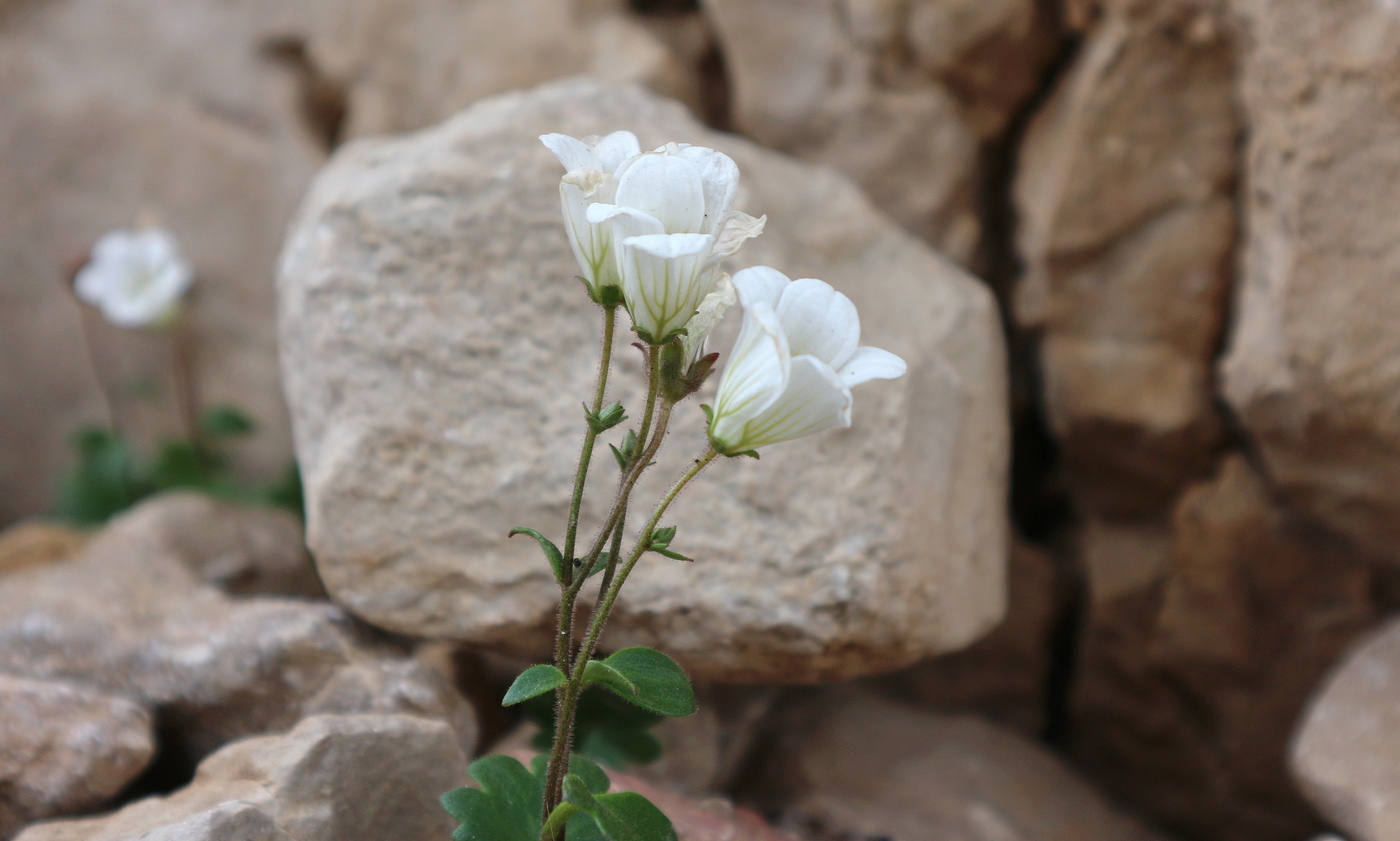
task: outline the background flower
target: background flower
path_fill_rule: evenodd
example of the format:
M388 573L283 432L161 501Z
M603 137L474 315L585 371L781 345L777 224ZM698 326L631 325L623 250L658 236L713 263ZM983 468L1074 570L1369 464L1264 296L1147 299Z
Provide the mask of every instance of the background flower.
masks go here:
M136 230L116 230L105 235L94 245L92 258L75 276L75 291L80 299L100 309L109 322L120 327L137 328L156 326L167 323L177 315L180 298L193 282L193 270L180 254L175 238L163 228Z

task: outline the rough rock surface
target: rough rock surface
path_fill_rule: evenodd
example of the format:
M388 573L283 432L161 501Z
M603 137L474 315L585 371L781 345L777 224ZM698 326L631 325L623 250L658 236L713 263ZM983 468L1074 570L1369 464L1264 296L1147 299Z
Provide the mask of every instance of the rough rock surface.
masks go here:
M324 715L308 718L289 733L247 739L228 746L203 761L190 785L170 795L138 801L110 815L91 819L55 822L33 826L17 837L25 841L124 841L135 838L165 841L423 841L438 841L449 836L455 824L436 802L442 793L465 784L466 759L445 723L404 715Z
M717 31L731 82L734 124L748 136L813 162L830 165L859 182L876 204L913 232L928 237L954 259L965 263L977 245L981 225L976 208L978 143L1000 132L1027 96L1034 90L1056 47L1054 28L1044 6L1030 0L705 0L704 6Z
M1048 752L1017 736L971 716L941 716L907 707L868 693L824 689L783 712L776 742L768 757L765 789L758 796L763 808L781 814L779 824L815 841L881 837L896 841L1005 841L1150 841L1159 837L1115 809Z
M0 575L27 567L42 565L67 558L79 551L86 542L86 536L67 527L38 520L29 520L17 524L0 533Z
M106 695L76 684L30 679L0 673L0 785L0 838L8 838L25 823L42 818L79 812L99 807L140 774L156 752L152 716L145 708L125 698Z
M1395 700L1400 697L1400 620L1393 620L1364 639L1342 662L1314 698L1294 740L1291 757L1293 772L1308 798L1335 824L1345 830L1355 841L1387 841L1400 837L1400 709Z
M290 431L277 379L271 275L287 220L328 149L346 136L421 128L484 96L578 73L648 82L667 92L695 96L692 69L618 0L298 0L186 0L48 0L0 3L0 263L7 273L0 294L0 356L9 361L0 378L0 524L48 508L48 476L69 462L68 437L79 424L106 420L99 381L114 398L122 428L145 441L175 430L179 423L168 398L169 362L162 339L107 327L92 311L84 313L64 288L70 266L105 230L132 225L142 212L158 216L171 228L198 272L191 305L199 380L206 403L236 403L260 423L259 435L238 447L236 464L254 474L276 477L291 457ZM168 395L157 407L133 395L128 384L139 379ZM85 334L100 370L95 377L84 349Z
M163 749L197 759L231 739L289 727L302 717L319 712L401 712L440 717L452 723L467 748L475 742L474 718L464 701L431 668L372 638L334 605L279 598L233 599L195 579L190 562L164 541L159 512L168 502L159 499L113 522L73 560L22 571L0 578L0 672L77 681L147 703L160 713Z
M1082 552L1090 579L1090 602L1071 701L1070 745L1082 765L1111 792L1155 821L1188 836L1253 841L1306 836L1320 825L1289 779L1286 760L1288 739L1311 692L1343 649L1374 623L1373 580L1369 567L1327 536L1297 523L1272 503L1267 489L1242 458L1226 459L1217 478L1191 487L1179 500L1170 523L1160 527L1098 526L1084 535Z
M1006 430L1004 355L993 301L982 285L898 230L842 178L702 128L676 104L634 88L576 80L482 102L442 126L407 138L348 146L318 180L288 241L279 282L282 360L308 498L308 541L334 598L368 621L396 632L538 651L547 643L558 591L533 541L504 539L514 525L554 530L564 522L580 427L577 407L595 373L598 315L579 290L558 210L558 165L535 137L551 130L580 136L627 126L649 147L673 139L716 146L733 156L744 174L739 208L770 215L766 234L746 246L741 259L831 281L861 307L864 341L893 350L911 363L907 377L861 389L852 427L713 467L670 509L685 552L702 560L694 565L649 560L629 579L605 641L611 645L660 644L702 681L816 681L888 670L971 642L1001 618L1004 598ZM667 448L634 497L648 505L702 447L703 417L693 402L678 409ZM633 408L640 402L638 356L619 340L614 395ZM598 523L616 467L597 457L584 522ZM727 349L736 316L714 346Z
M1226 396L1259 446L1270 474L1290 503L1358 539L1362 548L1400 560L1400 335L1400 299L1395 280L1400 271L1400 231L1393 221L1400 200L1400 11L1393 2L1346 0L1322 5L1302 0L1235 0L1234 5L1249 24L1252 45L1243 62L1242 97L1251 127L1247 159L1247 227L1237 321L1223 368Z
M1241 121L1236 113L1233 34L1215 0L1127 3L1109 1L1046 105L1039 111L1021 148L1016 185L1018 250L1027 268L1016 290L1015 316L1022 327L1039 329L1046 412L1062 447L1068 476L1081 503L1100 516L1140 516L1164 512L1183 484L1208 472L1221 425L1213 407L1213 367L1225 320L1235 238L1235 185Z

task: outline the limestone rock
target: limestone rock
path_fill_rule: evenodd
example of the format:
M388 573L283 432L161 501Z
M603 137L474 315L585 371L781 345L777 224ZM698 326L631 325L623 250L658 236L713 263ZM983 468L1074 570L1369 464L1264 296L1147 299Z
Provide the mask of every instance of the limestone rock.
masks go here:
M558 208L558 165L535 137L550 130L582 135L628 126L650 147L671 139L716 146L734 157L744 174L742 209L770 215L766 234L746 246L741 259L828 280L858 303L866 341L893 350L911 363L906 378L865 388L856 402L853 428L774 448L761 459L719 463L669 510L696 565L647 561L628 582L612 621L608 645L660 644L702 681L817 681L888 670L971 642L1001 618L1004 594L1006 432L1004 354L993 301L983 287L888 223L845 179L702 128L678 106L637 89L576 80L483 102L436 129L404 138L348 146L317 181L289 239L279 280L282 361L308 499L308 539L327 587L338 601L372 624L413 636L453 638L537 657L547 644L558 592L534 542L504 539L514 525L556 530L564 521L579 435L578 402L595 374L599 317L577 286ZM633 498L648 505L702 447L703 416L693 403L678 408L668 446ZM631 408L640 403L639 357L619 339L613 395ZM583 523L600 521L615 467L596 457ZM727 348L738 318L732 313L714 347Z
M1242 99L1251 127L1247 158L1247 229L1236 323L1223 369L1226 397L1258 445L1270 474L1290 503L1354 537L1363 550L1400 560L1400 332L1394 329L1400 310L1395 278L1400 271L1400 233L1393 221L1400 191L1400 17L1393 3L1347 0L1322 6L1303 0L1239 0L1233 4L1249 24L1252 46L1243 60Z
M42 565L67 558L79 551L86 542L86 536L67 527L38 520L29 520L14 525L0 533L0 575L23 568Z
M781 815L779 824L813 841L883 837L895 841L999 841L1012 838L1036 841L1150 841L1159 837L1107 804L1106 800L1044 749L972 716L944 716L918 711L867 693L824 689L783 712L777 741L770 754L760 799L764 807Z
M28 679L0 673L0 801L0 838L8 838L27 822L56 815L71 814L99 807L140 774L156 752L152 717L145 708L124 698L103 694L75 684Z
M1235 104L1233 35L1215 0L1176 0L1158 3L1109 2L1053 94L1035 118L1021 149L1015 192L1019 214L1018 249L1027 269L1016 290L1016 318L1023 327L1038 329L1047 415L1062 446L1068 477L1082 503L1099 516L1138 517L1166 512L1180 487L1208 472L1221 429L1213 404L1213 365L1224 327L1234 247L1236 151L1242 128Z
M813 162L830 165L857 181L878 205L911 231L929 238L953 259L966 262L977 243L981 228L976 207L978 142L998 134L1036 85L1055 48L1052 28L1034 0L716 0L706 0L705 7L717 31L731 81L734 124L748 136Z
M1313 699L1294 740L1291 757L1294 774L1307 796L1332 822L1346 831L1356 841L1386 841L1400 837L1400 711L1395 703L1400 694L1400 620L1392 620L1365 638L1339 665Z
M0 673L73 680L141 701L158 710L169 751L196 760L231 739L290 727L303 717L318 712L404 712L442 718L455 725L465 746L474 744L475 723L465 702L429 667L372 638L341 610L329 604L278 598L234 600L196 580L189 560L181 557L158 528L166 501L158 501L116 520L73 560L22 571L0 578Z
M0 264L6 270L4 318L0 322L0 358L14 361L0 385L0 523L49 509L50 477L70 462L67 439L81 423L108 422L99 382L110 393L122 428L146 444L179 428L168 391L170 359L163 339L110 328L75 302L64 286L72 264L104 231L132 225L142 212L158 216L172 229L198 276L190 298L197 373L205 403L236 403L260 424L257 436L236 447L236 464L253 476L276 477L291 457L290 431L279 389L274 346L274 298L270 278L288 218L327 151L346 136L421 128L483 96L579 73L653 83L665 91L697 96L691 69L616 0L298 0L191 0L173 6L161 0L51 0L39 3L0 3ZM159 405L132 395L133 379L165 392Z
M1373 577L1368 566L1327 536L1294 521L1272 502L1266 487L1241 457L1226 459L1217 478L1191 487L1178 502L1171 522L1161 525L1098 527L1085 534L1082 551L1090 577L1090 601L1071 701L1070 746L1083 767L1123 801L1155 821L1188 836L1250 841L1306 836L1321 826L1290 781L1286 761L1288 739L1311 692L1342 650L1375 622Z
M404 715L327 715L308 718L287 734L256 737L230 745L202 761L191 785L168 796L145 799L104 817L36 825L18 836L25 841L124 841L132 838L189 841L435 841L448 837L455 824L436 802L442 793L465 784L466 759L445 723Z

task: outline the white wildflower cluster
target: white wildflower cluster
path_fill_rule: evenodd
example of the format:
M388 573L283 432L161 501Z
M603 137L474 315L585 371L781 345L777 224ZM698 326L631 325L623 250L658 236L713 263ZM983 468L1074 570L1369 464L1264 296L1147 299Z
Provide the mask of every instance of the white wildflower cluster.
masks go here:
M577 139L557 133L540 137L567 170L559 188L569 240L595 301L622 299L639 336L657 346L682 335L685 359L692 363L702 354L704 339L736 297L745 310L740 334L722 375L710 425L710 442L719 453L732 455L851 423L852 387L871 379L900 377L907 368L902 359L884 350L859 346L860 322L853 302L821 279L792 280L772 267L742 269L730 280L721 270L721 263L762 231L767 217L756 218L732 208L739 180L738 168L730 157L710 148L674 143L644 153L632 132L619 131L600 138Z

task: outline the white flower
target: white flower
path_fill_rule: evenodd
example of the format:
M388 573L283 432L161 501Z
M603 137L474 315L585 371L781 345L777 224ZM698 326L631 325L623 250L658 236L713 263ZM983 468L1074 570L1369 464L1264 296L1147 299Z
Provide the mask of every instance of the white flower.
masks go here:
M587 208L593 203L614 201L617 185L616 171L628 160L640 153L637 138L629 131L616 131L601 138L589 137L581 140L558 133L542 135L540 139L567 169L560 185L561 202L569 240L579 266L596 299L602 286L621 286L613 251L612 226L587 221Z
M718 452L733 455L851 422L852 387L873 378L891 379L903 375L908 367L898 356L874 347L859 347L860 329L858 314L851 300L820 279L792 280L768 266L739 271L732 279L744 310L744 321L719 386L709 431L710 440Z
M91 259L78 273L75 279L75 292L81 300L99 308L110 323L125 328L155 327L168 322L177 315L179 300L193 281L193 271L180 255L175 238L165 229L152 228L137 231L119 230L106 233L94 246Z
M594 203L586 209L588 222L612 226L618 272L622 281L623 295L638 333L654 343L662 343L683 329L719 279L721 261L736 252L745 240L761 233L766 217L757 219L731 208L739 178L738 168L728 156L705 147L673 143L624 161L616 172L615 201Z

